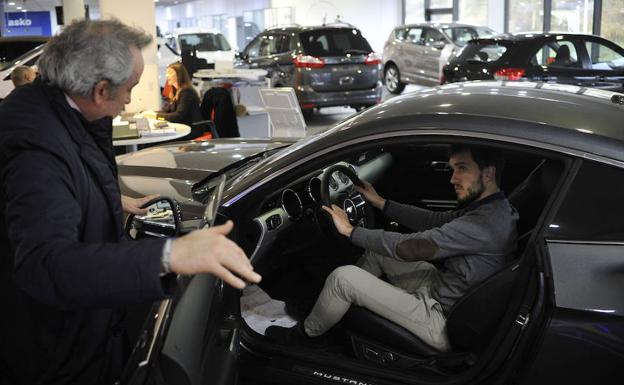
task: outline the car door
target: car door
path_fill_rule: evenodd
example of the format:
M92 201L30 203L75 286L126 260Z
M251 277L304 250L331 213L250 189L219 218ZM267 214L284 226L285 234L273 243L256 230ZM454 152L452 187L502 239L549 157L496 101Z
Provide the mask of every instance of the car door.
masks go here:
M584 66L590 75L594 77L594 82L593 87L622 92L624 89L624 49L606 40L595 37L582 38L581 50L585 59Z
M137 385L151 383L188 384L192 385L208 383L223 385L235 384L236 378L236 370L240 339L240 314L239 291L224 283L221 279L209 274L200 274L189 277L178 277L170 274L161 278L165 287L169 287L177 280L176 295L172 298L163 300L154 305L148 317L119 383L123 385ZM189 227L197 222L209 227L217 223L223 223L226 219L217 215L227 177L223 174L206 183L205 189L208 193L203 217L201 221L193 220L181 225L181 229Z
M399 44L403 47L398 56L396 62L398 63L402 81L407 82L414 82L419 72L423 65L422 60L422 56L424 55L425 49L422 37L423 27L411 27L406 31L404 41Z
M620 225L624 214L621 198L624 193L624 184L612 182L624 180L624 168L583 159L578 171L554 217L548 222L543 249L544 255L542 263L545 274L547 296L546 301L549 319L545 322L539 350L532 355L532 366L522 383L528 384L543 383L573 383L620 384L622 379L621 363L624 356L624 270L624 227Z
M444 35L443 33L433 28L425 28L423 36L424 47L422 59L422 67L418 74L420 78L429 83L434 84L439 84L440 80L440 71L441 67L440 58L442 51L446 45L451 43Z

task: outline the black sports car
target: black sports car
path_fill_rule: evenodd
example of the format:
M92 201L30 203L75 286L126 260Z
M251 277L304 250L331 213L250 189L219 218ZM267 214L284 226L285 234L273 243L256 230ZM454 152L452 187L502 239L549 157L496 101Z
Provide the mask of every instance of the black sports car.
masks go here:
M263 278L259 286L237 291L206 275L182 278L178 296L154 305L144 325L136 331L137 343L121 384L169 383L174 384L220 383L397 384L589 383L620 384L624 362L624 228L621 224L624 213L624 134L620 123L624 114L624 95L599 90L526 82L486 82L454 84L394 98L350 118L330 129L292 144L280 141L281 150L267 147L267 142L249 140L179 144L145 150L119 158L122 192L137 196L156 192L177 199L181 210L159 210L158 217L137 219L132 231L139 236L162 236L189 231L203 223L231 219L236 223L232 238L242 246ZM503 150L507 162L501 186L520 214L518 252L513 262L470 291L446 316L452 353L440 353L401 327L366 311L350 312L335 329L325 350L271 343L258 327L250 292L262 292L273 304L282 301L304 308L319 292L328 273L340 265L351 264L362 253L336 234L319 205L333 203L349 208L351 222L364 226L405 231L366 204L353 189L352 175L371 181L383 197L436 210L456 207L447 161L448 147L454 143L479 144ZM232 160L212 166L213 160L223 160L226 153ZM166 159L153 165L154 158Z
M536 33L534 34L522 34L486 39L476 39L469 42L443 69L443 82L457 82L469 80L524 80L576 85L618 91L624 90L624 49L616 44L598 36L560 33Z

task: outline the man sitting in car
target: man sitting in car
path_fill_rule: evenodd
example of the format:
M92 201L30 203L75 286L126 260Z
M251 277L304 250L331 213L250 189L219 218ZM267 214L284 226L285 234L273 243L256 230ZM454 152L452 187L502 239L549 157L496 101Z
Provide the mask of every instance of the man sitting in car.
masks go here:
M387 217L400 223L415 232L407 234L351 226L345 212L337 206L323 207L331 216L339 233L350 238L352 243L366 250L356 266L350 265L337 268L330 274L316 303L305 321L291 328L269 327L266 335L280 342L318 346L324 344L324 339L319 338L340 320L352 304L366 308L405 328L439 351L448 351L450 346L446 333L446 316L454 303L472 287L502 268L515 252L517 240L516 227L518 215L499 188L503 167L503 160L498 152L483 148L452 145L449 163L453 172L451 179L461 208L454 211L436 212L387 200L381 197L369 183L364 182L364 187L355 187L369 203L381 210Z

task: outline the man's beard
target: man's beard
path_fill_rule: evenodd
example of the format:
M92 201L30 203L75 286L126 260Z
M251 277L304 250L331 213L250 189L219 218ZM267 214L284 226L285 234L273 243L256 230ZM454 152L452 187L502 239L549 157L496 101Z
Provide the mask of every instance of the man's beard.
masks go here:
M477 200L481 196L485 189L483 182L480 179L467 189L467 195L462 198L458 198L458 208L465 208L471 203Z

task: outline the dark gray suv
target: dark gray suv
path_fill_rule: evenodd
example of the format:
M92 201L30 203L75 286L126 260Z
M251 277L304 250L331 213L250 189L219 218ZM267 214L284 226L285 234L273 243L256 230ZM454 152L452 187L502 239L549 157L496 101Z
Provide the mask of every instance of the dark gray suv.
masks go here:
M369 44L358 29L349 24L337 24L309 27L296 26L267 29L250 42L240 54L237 66L241 67L266 69L274 87L294 87L304 116L310 117L315 108L334 106L349 106L358 110L378 103L381 98L381 57L371 49Z

